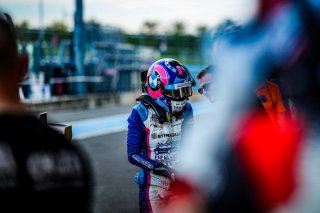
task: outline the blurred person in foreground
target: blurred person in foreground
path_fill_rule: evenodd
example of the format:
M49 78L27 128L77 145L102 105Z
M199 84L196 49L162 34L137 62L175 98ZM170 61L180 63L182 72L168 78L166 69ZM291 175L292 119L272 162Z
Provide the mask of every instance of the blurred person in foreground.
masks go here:
M207 66L201 70L200 71L196 76L196 78L199 82L199 86L198 93L205 96L210 102L214 102L214 98L212 92L213 92L211 88L213 83L213 79L214 77L213 75L214 67L213 65L209 65Z
M219 104L197 130L193 130L198 134L185 142L186 147L181 153L182 162L181 169L177 172L175 184L172 188L172 193L180 198L170 202L162 212L286 212L307 213L320 212L320 204L318 200L320 193L320 156L320 136L319 132L320 120L320 40L320 2L312 0L261 0L257 16L238 33L223 39L219 51L216 65L217 69L216 81L218 85L216 93ZM294 97L300 113L296 119L285 118L281 128L276 128L269 119L254 108L254 96L247 96L273 72L279 72L290 88L291 94L285 94L290 97Z
M136 100L141 102L134 107L131 114L128 119L128 129L127 144L128 160L133 164L141 168L135 177L135 181L139 188L139 206L140 212L159 212L160 207L163 207L165 198L167 197L170 186L174 180L174 170L179 164L177 153L181 146L182 134L186 128L191 126L193 122L193 111L188 99L192 94L192 86L194 86L194 81L186 67L178 61L173 59L165 58L157 61L152 64L145 75L146 79L142 79L143 83L143 89L145 93Z
M0 12L0 124L1 128L0 135L0 212L91 212L91 194L89 165L82 151L64 139L64 136L47 127L42 124L35 118L28 114L24 105L19 101L18 84L23 78L27 70L25 57L18 55L15 31L11 17L4 12Z

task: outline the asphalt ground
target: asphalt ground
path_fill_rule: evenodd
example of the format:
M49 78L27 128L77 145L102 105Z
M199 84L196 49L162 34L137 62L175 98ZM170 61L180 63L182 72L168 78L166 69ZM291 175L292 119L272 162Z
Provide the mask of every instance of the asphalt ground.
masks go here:
M136 187L133 179L139 168L134 166L127 161L126 140L127 132L123 131L118 133L102 135L100 136L87 138L82 140L74 140L73 143L81 147L87 155L89 159L92 168L94 181L93 195L93 213L111 213L116 212L123 213L128 212L132 213L139 212L138 207L138 188ZM80 121L89 119L115 115L125 113L130 113L133 105L109 105L109 106L102 108L83 110L54 111L48 112L48 122L68 123L72 123L72 121Z
M133 179L139 169L128 162L126 150L126 132L119 132L121 133L110 134L87 139L76 141L73 142L81 146L87 154L92 167L94 178L94 186L93 193L94 191L93 204L93 212L97 213L116 212L131 212L129 213L139 212L138 207L138 189L135 185Z

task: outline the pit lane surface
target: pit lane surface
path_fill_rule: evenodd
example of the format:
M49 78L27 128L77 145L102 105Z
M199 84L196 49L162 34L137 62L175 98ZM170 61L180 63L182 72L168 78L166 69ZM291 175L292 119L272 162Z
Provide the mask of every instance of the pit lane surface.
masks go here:
M102 118L103 123L99 123L99 128L102 125L107 125L106 122L110 121L110 117L120 115L126 115L131 112L132 106L112 105L104 108L85 110L59 111L48 112L48 118L49 122L68 123L72 125L74 131L77 123L88 128L86 129L81 129L89 136L82 139L73 140L73 143L81 147L86 153L90 161L94 178L93 213L99 213L128 212L132 213L139 212L138 207L138 190L133 181L134 176L138 170L138 168L130 164L127 159L126 146L126 138L127 130L122 130L115 132L117 133L102 132L96 136L91 135L90 128L92 128L92 121L97 119L101 121ZM117 122L127 122L119 117ZM111 126L107 127L112 129L112 121L107 124ZM80 135L85 133L80 133Z
M93 209L95 213L118 212L126 212L130 213L139 212L138 207L138 190L134 183L133 178L138 170L138 168L130 164L127 159L126 148L126 132L119 132L121 133L110 134L76 141L74 142L82 146L87 153L90 159L94 175L95 184L94 193L94 202Z

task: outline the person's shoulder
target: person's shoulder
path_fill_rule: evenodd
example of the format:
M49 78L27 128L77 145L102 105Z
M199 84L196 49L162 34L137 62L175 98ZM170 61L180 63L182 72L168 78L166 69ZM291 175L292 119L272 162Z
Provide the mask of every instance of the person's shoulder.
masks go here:
M16 127L11 132L16 134L7 137L14 142L20 140L28 141L30 145L39 147L44 146L42 147L58 146L62 144L68 144L69 142L65 139L63 134L62 134L42 123L38 119L31 115L1 115L1 118L5 117L8 124Z
M12 149L12 153L16 156L28 156L27 159L37 159L37 156L55 156L60 154L67 153L72 154L72 156L80 156L81 154L79 150L76 146L65 139L64 134L57 131L41 123L38 119L33 116L29 115L23 115L1 114L0 117L0 126L4 127L0 135L2 139L1 144L5 144Z
M133 109L140 110L147 110L147 107L142 103L140 102L136 104L133 108Z
M148 111L147 107L143 104L141 103L136 104L133 108L132 113L132 114L135 113L136 113L140 116L142 120L146 120L148 116Z

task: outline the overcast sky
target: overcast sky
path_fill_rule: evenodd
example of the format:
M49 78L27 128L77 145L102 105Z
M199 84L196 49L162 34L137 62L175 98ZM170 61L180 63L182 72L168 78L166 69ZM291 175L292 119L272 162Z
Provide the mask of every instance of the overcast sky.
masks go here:
M84 16L85 20L94 19L101 23L119 27L128 32L139 32L144 21L149 20L158 22L163 31L168 31L172 23L176 21L183 21L187 26L190 33L199 25L205 25L210 27L216 25L224 19L230 18L240 23L244 22L254 14L256 6L256 0L160 0L84 0ZM39 2L42 0L1 0L1 7L12 15L16 22L27 20L31 26L35 27L39 26ZM44 4L44 22L46 25L56 20L65 21L71 29L73 25L73 17L75 6L75 0L43 0Z

